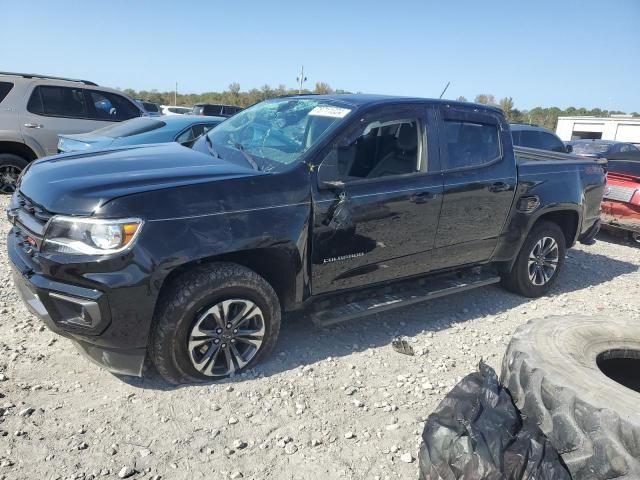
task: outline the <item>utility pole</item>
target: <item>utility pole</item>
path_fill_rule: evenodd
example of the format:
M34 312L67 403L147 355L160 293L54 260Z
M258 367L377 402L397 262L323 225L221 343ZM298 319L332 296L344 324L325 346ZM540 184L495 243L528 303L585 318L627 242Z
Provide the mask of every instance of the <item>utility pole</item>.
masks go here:
M307 81L307 77L304 76L304 66L302 66L301 69L300 73L296 80L298 81L299 87L299 94L301 94L302 93L303 83Z
M178 86L178 82L175 83L174 100L174 105L177 105L177 96Z

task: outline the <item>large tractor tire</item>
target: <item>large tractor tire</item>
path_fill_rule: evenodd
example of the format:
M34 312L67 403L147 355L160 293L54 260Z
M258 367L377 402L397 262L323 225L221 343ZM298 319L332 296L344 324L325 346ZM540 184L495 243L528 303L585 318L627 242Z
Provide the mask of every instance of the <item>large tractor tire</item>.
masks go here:
M518 329L513 336L503 360L501 381L509 390L517 406L525 417L533 418L561 455L574 479L587 480L616 479L640 479L640 322L622 316L613 318L572 315L532 320Z

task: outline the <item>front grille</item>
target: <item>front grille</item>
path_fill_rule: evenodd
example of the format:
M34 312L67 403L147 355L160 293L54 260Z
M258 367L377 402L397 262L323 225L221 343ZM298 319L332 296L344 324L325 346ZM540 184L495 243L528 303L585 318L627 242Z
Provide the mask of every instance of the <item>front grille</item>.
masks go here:
M16 195L17 204L25 211L28 213L44 225L52 216L52 214L36 204L19 192Z
M28 255L33 256L34 252L40 249L42 244L46 225L48 221L53 215L49 212L29 199L20 192L15 192L7 209L7 214L12 222L16 227L14 231L17 238L18 244Z
M625 202L629 202L633 196L635 192L635 188L626 187L615 185L608 185L605 189L604 198L617 201Z

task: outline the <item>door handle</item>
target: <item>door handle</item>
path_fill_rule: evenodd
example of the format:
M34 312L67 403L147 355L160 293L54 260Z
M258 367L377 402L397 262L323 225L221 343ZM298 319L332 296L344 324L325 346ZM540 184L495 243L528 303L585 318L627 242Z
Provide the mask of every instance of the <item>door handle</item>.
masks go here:
M504 182L497 182L493 184L489 187L489 191L492 192L499 192L508 191L511 187L510 185Z
M39 129L45 127L41 124L31 123L26 123L23 125L27 128L32 128Z
M431 199L435 198L436 194L433 194L435 193L429 191L425 191L425 192L416 193L412 195L411 194L410 201L418 204L427 202L430 198Z

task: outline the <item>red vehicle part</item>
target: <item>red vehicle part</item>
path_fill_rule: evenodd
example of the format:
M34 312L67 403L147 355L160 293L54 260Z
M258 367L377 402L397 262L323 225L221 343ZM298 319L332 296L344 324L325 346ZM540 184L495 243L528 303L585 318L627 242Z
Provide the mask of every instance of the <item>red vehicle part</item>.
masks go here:
M607 184L602 204L602 209L601 218L604 226L628 231L632 233L634 239L640 242L640 178L633 176L619 173L609 172L607 178Z

